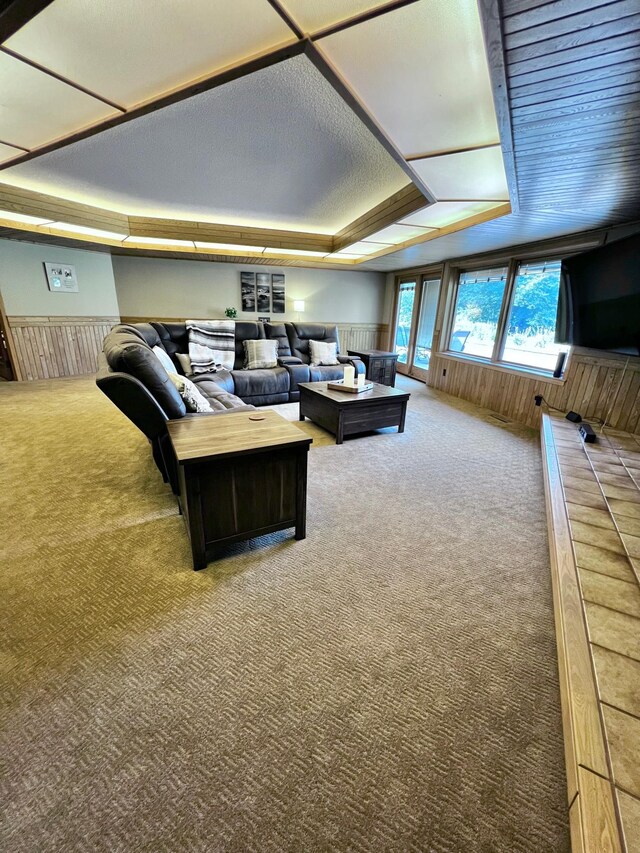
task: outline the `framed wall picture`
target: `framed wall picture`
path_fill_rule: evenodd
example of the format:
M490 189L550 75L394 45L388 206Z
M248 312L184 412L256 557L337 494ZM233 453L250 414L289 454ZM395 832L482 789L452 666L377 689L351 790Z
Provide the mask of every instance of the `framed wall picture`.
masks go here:
M271 278L272 294L272 312L275 314L284 314L286 305L285 298L285 274L272 274Z
M257 311L262 312L266 312L270 311L271 305L271 275L268 273L257 273Z
M244 312L256 312L256 274L253 272L241 272L241 310Z
M78 292L79 288L74 265L56 262L57 263L44 262L45 271L48 284L49 290L53 292Z

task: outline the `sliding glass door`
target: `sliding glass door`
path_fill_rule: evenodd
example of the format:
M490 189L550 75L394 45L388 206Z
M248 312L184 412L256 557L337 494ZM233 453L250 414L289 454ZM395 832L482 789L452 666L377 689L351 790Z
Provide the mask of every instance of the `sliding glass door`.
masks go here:
M401 279L397 282L397 291L395 325L394 350L398 355L397 368L399 372L425 380L429 366L440 288L440 277L424 276Z

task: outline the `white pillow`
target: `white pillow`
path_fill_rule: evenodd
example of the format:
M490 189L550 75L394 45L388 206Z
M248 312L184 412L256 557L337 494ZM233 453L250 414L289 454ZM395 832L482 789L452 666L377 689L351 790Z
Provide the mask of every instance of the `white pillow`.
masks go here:
M176 388L185 404L187 411L192 412L207 412L212 411L212 408L207 400L194 383L186 377L174 373L169 373L169 378Z
M337 356L337 344L334 342L325 342L310 340L309 345L310 349L311 365L315 366L324 365L335 365L339 364Z
M176 352L175 355L183 371L185 376L190 376L193 372L190 358L188 354L180 353Z
M268 340L256 339L256 340L244 340L245 357L244 368L250 370L258 369L273 368L277 366L278 348L278 340Z
M172 361L170 357L162 347L155 345L152 350L163 366L168 373L175 373L175 366Z

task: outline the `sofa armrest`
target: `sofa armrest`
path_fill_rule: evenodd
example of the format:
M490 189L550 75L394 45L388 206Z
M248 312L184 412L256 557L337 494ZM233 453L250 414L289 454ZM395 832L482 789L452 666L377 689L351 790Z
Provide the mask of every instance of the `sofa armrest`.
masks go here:
M278 357L277 361L279 366L285 366L289 365L304 364L300 358L291 356L284 356L282 357Z
M342 355L337 356L339 364L348 365L352 365L354 368L356 376L360 374L366 374L366 369L364 364L360 357L356 356Z

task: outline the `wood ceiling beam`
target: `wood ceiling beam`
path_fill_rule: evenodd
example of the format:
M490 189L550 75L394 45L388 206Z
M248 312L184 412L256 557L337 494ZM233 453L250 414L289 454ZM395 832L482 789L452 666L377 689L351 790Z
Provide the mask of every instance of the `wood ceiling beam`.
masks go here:
M304 34L297 24L278 0L267 0L267 1L297 37L297 38L302 39L304 38Z
M345 227L334 236L333 251L336 252L375 233L405 217L428 204L428 200L415 185L409 184Z
M426 185L413 170L406 159L383 129L351 90L345 79L338 72L321 51L311 40L306 40L304 53L345 102L375 137L420 191L425 199L424 204L435 203L435 198Z
M0 9L0 44L8 39L23 26L51 3L53 0L13 0L13 2L3 3L4 8Z
M478 6L483 33L498 127L512 212L516 213L520 210L517 174L514 152L514 143L506 66L502 19L499 0L478 0Z
M245 226L131 216L129 216L129 233L135 236L187 240L202 242L214 242L312 251L331 252L333 243L332 235Z
M358 260L357 264L365 263L392 253L457 232L468 228L506 215L512 212L511 206L507 201L494 208L474 215L441 228L435 229L419 236L368 255Z
M258 55L197 80L162 95L144 102L126 111L33 149L0 165L0 171L60 149L124 123L152 113L235 80L299 55L304 52L308 40L302 39Z

